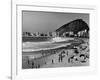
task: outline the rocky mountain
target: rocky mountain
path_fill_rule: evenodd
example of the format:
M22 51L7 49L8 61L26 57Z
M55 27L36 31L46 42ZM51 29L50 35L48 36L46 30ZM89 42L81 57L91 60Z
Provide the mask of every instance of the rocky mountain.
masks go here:
M87 30L87 34L89 30L89 27L87 23L81 19L77 19L75 20L70 22L66 24L65 24L56 30L57 33L58 31L60 36L63 35L64 32L69 32L70 31L74 33L75 34L76 34L80 31Z

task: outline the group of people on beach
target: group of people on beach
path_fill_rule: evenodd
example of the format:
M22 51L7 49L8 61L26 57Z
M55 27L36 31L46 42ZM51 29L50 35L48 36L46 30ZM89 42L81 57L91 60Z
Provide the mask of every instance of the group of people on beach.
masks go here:
M36 65L34 61L35 60L29 60L28 58L27 63L29 66L29 68L40 68L40 64L38 64Z
M58 61L59 63L63 62L64 56L65 58L65 51L61 52L58 56ZM54 64L54 59L52 59L52 64Z
M68 63L73 63L78 62L83 63L87 62L87 61L89 58L89 50L87 46L82 46L84 47L80 46L81 47L74 47L73 49L69 49L73 51L72 54L69 50L65 49L64 51L64 49L60 51L59 55L58 56L58 63L59 63L63 62L65 57L69 58L68 59L68 61L67 59ZM54 64L54 59L52 59L52 64ZM82 53L82 51L83 51L83 52ZM65 62L66 62L66 61L65 60Z
M54 51L51 51L53 55L54 54L54 55L57 54L57 58L58 60L56 60L56 62L55 62L55 58L53 58L51 59L51 64L55 64L56 63L68 62L68 63L72 63L72 64L76 62L84 63L87 62L87 59L89 59L89 51L87 46L81 46L79 47L79 46L74 46L73 49L60 49L60 50L54 50ZM40 68L41 67L41 64L34 62L34 59L31 61L28 58L28 61L27 61L28 65L31 65L30 68ZM45 62L43 64L46 65L48 64L48 61L45 60ZM67 60L65 61L64 58L66 58L67 57ZM43 54L43 56L46 56ZM85 50L87 50L86 52ZM72 52L70 52L71 50ZM84 52L82 53L82 51ZM50 62L50 61L49 61ZM50 63L49 63L50 64Z

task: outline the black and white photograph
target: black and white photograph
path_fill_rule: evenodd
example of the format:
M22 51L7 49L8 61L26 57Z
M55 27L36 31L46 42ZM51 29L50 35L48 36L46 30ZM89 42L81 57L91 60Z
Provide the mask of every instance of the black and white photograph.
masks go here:
M90 52L89 44L89 40L90 36L89 37L90 30L89 21L89 13L82 13L60 12L56 12L38 11L31 11L23 10L22 13L22 69L34 69L47 68L51 68L74 67L89 66Z

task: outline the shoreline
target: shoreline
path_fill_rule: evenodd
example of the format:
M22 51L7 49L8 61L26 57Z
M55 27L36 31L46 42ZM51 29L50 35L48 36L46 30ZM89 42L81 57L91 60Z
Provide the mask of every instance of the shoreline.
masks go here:
M52 47L52 48L40 48L40 49L23 49L22 51L24 52L33 52L33 51L49 50L49 49L55 49L60 47L64 47L71 44L70 42L68 43L68 41L70 41L70 40L74 40L74 38L60 38L58 37L51 40L51 41L46 41L46 42L38 42L37 44L36 42L26 42L26 44L25 43L23 43L23 48L25 46L26 47L26 45L28 46L30 46L30 45L38 45L38 44L42 44L43 45L43 44L48 44L49 45L49 44L57 43L57 42L60 43L60 42L63 42L66 41L66 44L56 45L55 47ZM28 44L28 45L27 44Z
M47 48L35 49L36 50L32 49L26 49L25 51L25 49L21 51L24 52L31 52L44 50L56 49L57 48L64 47L71 44L72 43L68 43L66 44L55 47L51 48Z

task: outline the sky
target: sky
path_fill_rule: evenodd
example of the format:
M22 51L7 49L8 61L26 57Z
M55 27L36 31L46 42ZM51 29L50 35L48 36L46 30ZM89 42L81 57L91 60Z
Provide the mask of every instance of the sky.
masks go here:
M86 14L80 13L67 13L53 12L46 12L32 11L22 11L22 26L23 32L42 32L47 33L45 32L50 32L54 31L63 25L67 23L76 19L83 19L89 26L89 14L84 13Z

